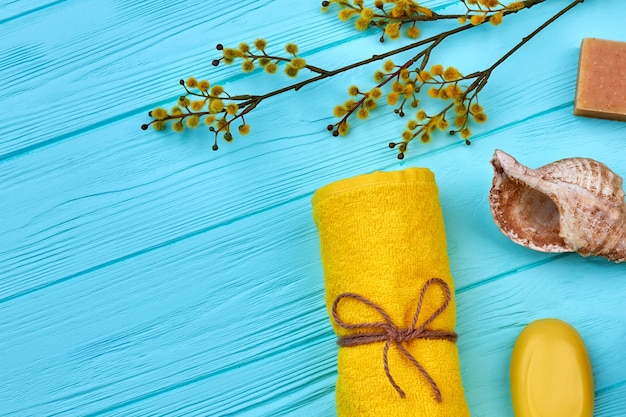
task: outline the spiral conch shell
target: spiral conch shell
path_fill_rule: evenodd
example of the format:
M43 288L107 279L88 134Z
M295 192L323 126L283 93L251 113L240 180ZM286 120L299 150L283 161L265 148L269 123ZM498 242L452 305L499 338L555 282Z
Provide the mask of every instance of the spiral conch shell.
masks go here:
M584 256L603 256L614 262L626 261L626 207L621 178L602 163L589 158L571 158L559 160L536 169L531 169L521 164L511 156L500 150L496 150L491 162L494 169L494 176L489 198L492 213L496 224L505 235L515 242L526 247L543 252L577 252Z

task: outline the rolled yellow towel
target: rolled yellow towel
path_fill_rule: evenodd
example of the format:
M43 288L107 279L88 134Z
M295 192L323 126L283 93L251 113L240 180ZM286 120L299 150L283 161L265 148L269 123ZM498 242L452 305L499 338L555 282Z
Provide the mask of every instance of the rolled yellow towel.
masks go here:
M426 169L412 168L393 172L378 172L338 181L320 189L313 196L313 216L319 231L322 263L324 268L326 303L332 325L338 337L338 377L336 387L337 416L378 416L463 417L469 414L461 381L459 360L454 330L456 317L452 277L449 268L443 219L433 172Z

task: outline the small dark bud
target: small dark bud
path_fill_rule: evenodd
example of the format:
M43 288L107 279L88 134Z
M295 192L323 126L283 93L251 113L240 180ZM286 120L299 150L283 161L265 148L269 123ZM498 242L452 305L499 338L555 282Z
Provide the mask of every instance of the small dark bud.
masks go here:
M152 111L149 111L148 114L149 117L152 117Z
M388 146L389 146L390 149L392 149L396 147L396 143L394 142L390 142Z
M219 43L216 45L216 49L221 51L222 49L223 51L223 45Z
M400 110L398 114L399 114L400 117L404 117L405 115L405 114L403 110Z
M209 129L209 131L214 132L215 130L216 129L212 126L210 126Z
M224 132L224 140L228 141L228 142L232 141L233 138L231 133L230 132L226 132L225 134Z
M182 79L180 80L179 81L180 85L184 85L183 86L185 85L185 81Z
M334 127L334 125L330 124L328 126L327 124L327 129L328 131L332 131Z
M450 130L449 133L451 135L455 135L456 133L456 131L454 130Z
M403 160L404 158L404 153L400 153L397 155L397 159L399 160Z
M218 150L218 146L219 145L215 144L212 146L212 150L214 151L217 151Z
M328 7L330 3L329 1L322 1L322 7Z
M147 130L149 126L147 125L149 124L142 124L141 127L142 130Z
M215 59L212 61L212 65L214 66L218 66L220 62L220 60L219 59Z
M335 137L339 136L339 134L338 130L334 130L332 133L333 136Z
M397 114L399 114L400 110L398 109L394 109L394 113Z
M468 141L466 138L465 142L467 146L468 144L468 146L472 144L471 143L469 139Z

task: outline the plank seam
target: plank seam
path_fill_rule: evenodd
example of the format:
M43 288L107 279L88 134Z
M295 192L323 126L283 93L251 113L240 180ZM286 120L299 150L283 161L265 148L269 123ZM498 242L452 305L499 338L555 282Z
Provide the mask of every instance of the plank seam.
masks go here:
M516 274L522 272L551 263L565 257L572 256L572 253L561 253L517 268L515 268L484 279L463 287L460 287L455 290L455 294L461 294L468 291L500 280Z
M53 2L45 5L43 5L27 11L16 14L0 20L0 25L13 21L18 19L38 12L44 10L62 3L66 2L68 0L57 0Z
M216 224L187 233L128 254L105 262L47 283L23 290L14 294L0 298L0 304L8 302L69 281L76 278L134 258L154 251L186 240L203 234L216 229L227 226L234 223L272 210L282 205L293 203L301 200L305 198L311 198L314 193L310 192L264 208L229 219L223 221Z
M157 396L163 394L200 382L230 370L239 368L265 359L268 357L283 353L289 352L293 348L290 343L280 349L266 353L266 355L256 356L244 362L238 362L222 369L194 377L181 382L164 387L108 407L96 412L84 415L87 417L93 417L108 413L149 399ZM332 332L328 331L310 338L307 340L313 342L328 338ZM301 339L296 343L302 343Z
M77 136L96 130L104 126L146 113L155 108L161 106L175 102L179 95L148 104L89 125L25 147L8 152L0 156L0 164L27 155L40 149L46 148L53 145L62 143ZM310 50L301 55L305 57L361 38L370 37L370 33L363 32ZM249 76L249 74L238 73L219 81L223 84L227 84L232 83ZM48 4L16 16L26 15L55 5L68 0L57 0L56 2ZM448 8L452 3L434 7L433 10L438 10ZM0 20L0 24L5 22L8 19ZM573 100L568 104L573 105ZM560 106L553 108L557 110Z
M44 284L23 290L0 299L0 304L14 300L85 275L154 251L186 240L234 223L272 210L280 206L300 201L305 198L311 198L314 192L312 191L248 213L202 228L148 247L108 261ZM542 117L555 111L561 110L571 105L572 101L535 114L520 120L514 121L478 135L474 141L483 140L493 132L501 131L523 122ZM431 156L456 147L468 146L461 142L456 142L444 147L408 159L415 161ZM480 286L503 278L520 270L508 271L495 277L491 277L467 287L457 289L456 293L461 293L470 289L474 286ZM388 165L381 169L387 169L396 166L397 162ZM548 262L555 259L551 258L543 262ZM532 263L529 268L534 267Z

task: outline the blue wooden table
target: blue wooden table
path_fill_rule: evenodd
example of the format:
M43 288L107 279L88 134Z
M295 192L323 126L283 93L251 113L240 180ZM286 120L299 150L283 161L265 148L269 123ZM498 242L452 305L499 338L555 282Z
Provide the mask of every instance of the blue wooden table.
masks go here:
M182 92L177 80L192 76L222 84L235 93L265 93L294 82L283 75L268 76L259 70L243 75L238 65L212 67L217 42L231 47L263 36L276 51L293 41L309 63L331 70L411 42L406 39L380 44L378 31L360 32L336 18L336 11L321 13L318 1L237 1L222 2L98 0L0 1L0 219L0 416L172 415L177 416L333 416L337 349L324 304L323 274L310 200L315 190L333 181L378 170L427 167L436 174L446 227L451 268L455 279L462 378L472 416L512 416L508 371L511 350L518 333L535 318L558 317L572 324L584 338L594 367L596 416L626 416L626 268L601 259L539 253L511 243L495 226L487 204L492 172L489 160L498 147L532 168L573 155L595 158L626 177L626 123L577 117L572 114L580 42L584 36L626 41L623 0L588 0L560 18L503 63L480 94L489 122L474 126L471 147L458 138L439 134L428 144L413 143L402 162L386 144L398 138L406 123L383 105L364 122L353 122L349 136L335 138L326 130L334 105L344 101L350 84L367 85L380 61L266 100L247 117L252 132L212 151L213 136L205 127L180 133L139 130L156 106L171 107ZM442 42L431 59L468 73L488 66L568 2L553 0L506 18L501 26L483 25ZM456 0L429 0L422 3L441 13L459 9ZM421 26L424 38L452 25L451 21Z

